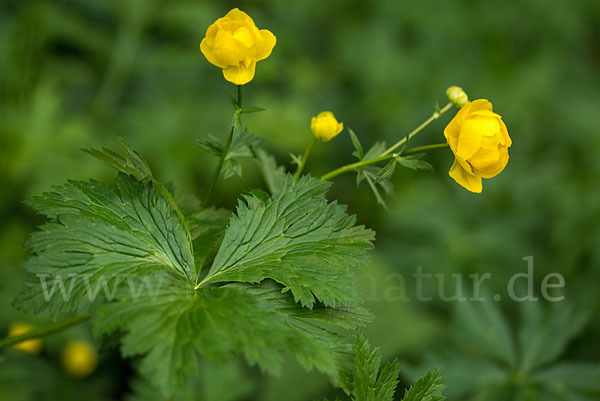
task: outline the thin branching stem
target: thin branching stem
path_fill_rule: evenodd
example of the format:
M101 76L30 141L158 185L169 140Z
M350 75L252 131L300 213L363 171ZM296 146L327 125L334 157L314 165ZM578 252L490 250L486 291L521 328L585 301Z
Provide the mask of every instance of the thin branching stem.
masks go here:
M294 182L297 182L305 166L307 160L312 150L318 141L315 137L307 147L305 151L298 167L294 175Z
M220 178L223 166L230 149L233 137L234 125L232 124L230 131L217 165L213 174L203 201L203 206L207 207L210 203L213 192L217 182ZM238 90L237 107L236 113L239 113L242 107L242 85L237 85Z
M404 144L418 134L432 122L436 120L440 117L454 105L450 102L441 109L436 111L426 120L407 135L383 152L381 156L387 155L391 153L396 149Z
M92 316L85 314L76 316L38 328L35 328L21 335L9 337L0 340L0 350L27 340L43 337L63 330L75 325L88 321Z
M434 149L446 147L448 144L437 144L424 146L408 150L402 150L399 152L394 152L396 149L405 144L430 124L441 116L450 109L454 104L449 103L441 109L436 109L430 117L403 138L388 148L380 155L374 158L349 164L334 170L320 177L325 180L331 179L341 174L358 169L360 169L366 166L388 160L392 158L428 151Z
M370 165L396 158L429 151L436 149L445 148L449 146L447 143L441 143L439 144L435 144L412 148L399 153L393 153L380 156L367 160L345 165L322 176L321 179L325 180L329 180L337 176L350 171L358 170Z

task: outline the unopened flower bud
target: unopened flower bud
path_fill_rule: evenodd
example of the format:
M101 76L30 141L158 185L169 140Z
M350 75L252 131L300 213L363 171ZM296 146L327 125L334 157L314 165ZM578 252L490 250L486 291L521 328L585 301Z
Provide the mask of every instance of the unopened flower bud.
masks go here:
M447 89L446 94L450 101L456 106L460 108L465 105L468 101L468 97L464 90L460 87L456 86L452 86Z
M317 139L326 142L332 139L340 133L343 129L343 123L337 121L335 117L332 112L328 111L323 111L316 116L312 118L311 123L311 130Z

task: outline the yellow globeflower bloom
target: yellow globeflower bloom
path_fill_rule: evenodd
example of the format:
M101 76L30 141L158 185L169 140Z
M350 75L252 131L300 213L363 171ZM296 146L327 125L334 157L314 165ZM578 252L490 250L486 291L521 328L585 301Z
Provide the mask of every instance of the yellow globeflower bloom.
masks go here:
M68 342L64 347L62 351L62 363L65 370L73 376L80 377L89 376L96 368L98 361L96 350L87 342L82 340L74 340Z
M13 344L13 348L31 354L37 354L41 351L42 347L42 341L40 338L23 341L14 345ZM18 336L26 333L32 329L32 326L26 323L20 322L14 322L9 326L9 330L7 336L10 337Z
M458 183L470 191L478 193L482 191L482 178L492 178L501 172L505 167L509 158L508 150L512 142L501 116L492 111L492 105L488 100L479 99L472 102L468 102L462 107L444 130L446 139L455 156L455 161L449 172L450 176Z
M223 70L223 74L226 80L237 85L244 85L253 79L257 62L269 57L276 43L276 37L269 31L265 29L259 30L250 16L235 7L223 17L215 21L207 30L206 35L200 45L200 49L209 62Z
M332 112L328 111L323 111L316 116L312 118L311 123L311 130L316 138L324 142L329 141L339 134L343 129L343 123L337 121L335 117Z

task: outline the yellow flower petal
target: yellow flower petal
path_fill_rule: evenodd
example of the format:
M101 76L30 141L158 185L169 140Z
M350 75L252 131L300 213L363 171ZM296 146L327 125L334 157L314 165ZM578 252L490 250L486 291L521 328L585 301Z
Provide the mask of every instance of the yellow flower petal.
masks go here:
M477 166L474 170L474 172L484 178L492 178L499 174L506 166L508 162L509 156L508 151L504 148L499 151L498 156L498 160L495 162L487 165L483 164Z
M276 37L267 30L259 30L250 16L235 7L223 17L216 20L207 30L205 37L200 44L200 49L209 62L222 69L225 79L238 85L247 83L254 78L256 62L267 58L271 53L276 43Z
M455 156L455 162L457 162L461 165L464 170L470 174L474 174L473 170L471 166L467 161L463 159L458 156Z
M501 118L499 122L501 133L503 140L501 143L506 146L509 147L512 145L512 141L508 133L507 128L505 124Z
M467 160L477 152L482 142L482 136L480 133L480 125L478 120L467 120L461 126L458 140L458 144L456 148L455 154L466 160Z
M42 347L42 338L35 338L20 342L12 346L12 348L31 354L37 354L41 351ZM12 337L22 335L30 331L33 327L26 323L20 322L13 322L9 327L7 335L8 337Z
M471 113L482 110L493 111L493 107L491 103L486 99L478 99L470 103L470 106L469 113Z
M261 36L263 40L263 44L260 50L257 52L256 57L257 61L265 59L269 57L276 43L276 38L269 30L263 29L259 31Z
M255 26L255 24L251 17L246 13L242 11L237 8L234 8L228 12L223 18L225 18L229 19L233 21L240 21L246 24Z
M458 140L460 128L466 116L468 115L472 102L467 102L457 113L444 130L444 135L453 152L456 152L456 148L458 144Z
M444 130L444 134L455 156L455 161L449 173L459 184L473 192L481 192L481 178L493 178L504 169L509 159L508 150L512 142L501 116L493 112L492 104L484 99L479 99L472 102L467 102L459 111Z
M243 85L251 81L255 74L256 61L252 61L247 64L243 62L236 66L230 66L223 69L223 74L226 80L233 83L237 85Z
M482 178L476 175L470 174L465 170L456 159L449 172L450 177L451 177L459 184L468 190L475 193L482 193Z
M66 371L73 376L80 377L88 376L94 372L98 363L98 358L97 353L90 343L82 340L72 340L66 344L62 351L62 364Z
M210 63L220 68L225 68L228 66L214 53L213 48L209 43L209 38L204 38L200 44L200 49L203 54Z
M328 111L323 111L316 116L311 119L311 130L316 138L324 142L329 141L338 135L343 129L343 123L337 121L335 117L332 112Z

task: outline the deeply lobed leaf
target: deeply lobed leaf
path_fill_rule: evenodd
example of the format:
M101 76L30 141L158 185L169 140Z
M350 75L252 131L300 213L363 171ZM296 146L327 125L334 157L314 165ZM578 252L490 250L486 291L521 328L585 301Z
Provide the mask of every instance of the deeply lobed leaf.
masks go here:
M161 387L167 396L176 389L185 374L196 374L198 354L217 360L224 360L234 353L241 352L251 364L258 364L264 371L277 372L280 367L284 353L291 352L305 368L315 367L335 378L338 372L336 355L346 350L342 337L328 330L326 326L332 325L354 328L370 320L371 316L359 307L332 309L321 305L310 310L295 303L289 294L282 293L280 286L271 281L265 281L260 285L232 284L219 287L207 287L195 290L178 280L163 278L161 287L145 291L138 297L132 297L129 292L122 292L119 301L102 305L94 323L98 333L109 333L117 329L125 332L122 342L122 353L126 356L146 354L141 366L142 372Z
M29 238L25 245L35 254L25 262L25 269L32 273L43 275L48 290L62 282L70 293L67 300L56 290L48 301L43 296L39 279L34 292L23 293L19 301L24 308L37 312L48 311L55 312L74 310L85 295L106 284L108 289L124 276L130 277L160 270L173 273L191 281L194 276L194 261L188 236L175 211L171 209L166 200L156 194L151 183L146 184L120 172L117 178L117 191L95 181L86 182L72 181L30 201L33 207L51 219Z
M352 269L366 263L366 250L370 249L374 234L362 226L355 226L355 217L347 215L345 206L327 202L324 196L330 184L319 179L304 177L294 184L292 176L288 175L284 186L267 201L254 196L246 196L246 202L239 202L236 215L233 216L222 243L209 272L200 285L232 281L257 283L269 277L284 285L285 289L291 291L296 301L309 308L318 300L329 306L336 306L336 301L344 304L361 302Z

